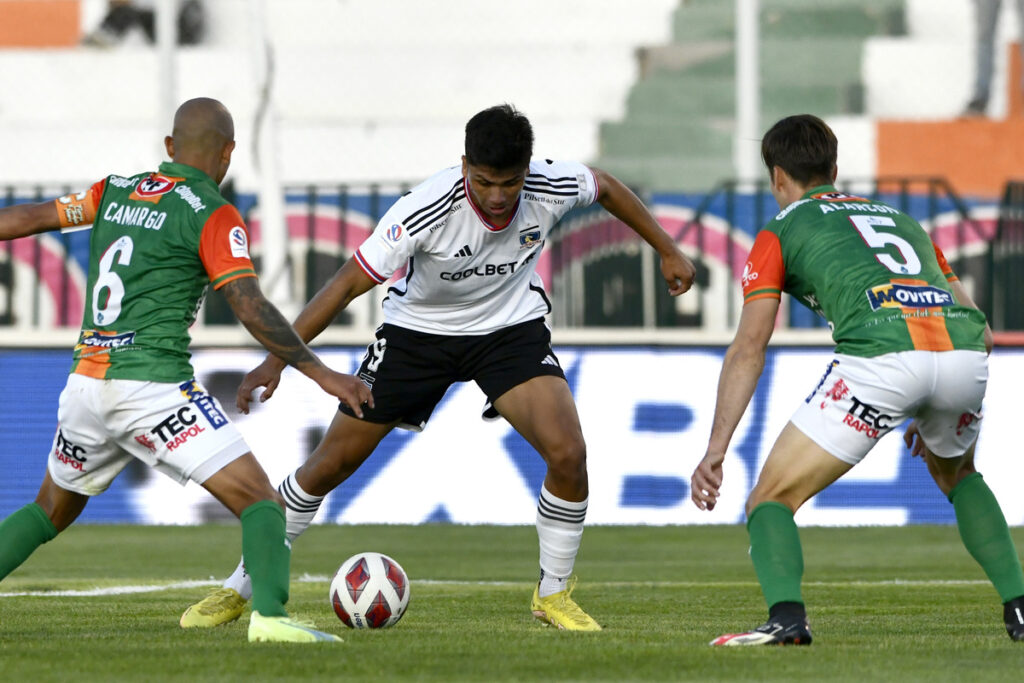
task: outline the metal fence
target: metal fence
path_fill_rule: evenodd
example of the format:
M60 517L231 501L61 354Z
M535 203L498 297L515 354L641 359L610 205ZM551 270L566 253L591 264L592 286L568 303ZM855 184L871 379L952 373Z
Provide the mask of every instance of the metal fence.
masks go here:
M557 329L676 328L722 332L735 326L742 301L738 280L756 232L776 214L777 206L764 182L741 186L733 181L721 183L708 193L640 193L661 223L698 265L697 286L692 293L676 299L668 295L660 274L657 255L632 232L597 205L570 213L553 233L537 264L553 302L552 326ZM997 329L1024 329L1024 314L1014 298L1024 273L1024 184L1009 185L998 220L995 206L961 199L943 179L899 177L842 183L840 190L879 199L915 217L939 245ZM291 307L296 311L314 295L371 232L379 218L407 187L338 185L286 187L286 274ZM88 252L87 233L53 233L0 244L0 329L39 330L79 326L81 316ZM336 320L333 327L371 330L379 321L379 296L369 295ZM253 257L259 269L261 261L259 208L255 195L234 193L229 185L225 194L239 207L253 231ZM211 292L200 315L199 328L238 325L222 297ZM817 328L824 323L796 301L783 302L782 326L794 329ZM58 187L8 188L2 193L4 205L56 196L78 188Z

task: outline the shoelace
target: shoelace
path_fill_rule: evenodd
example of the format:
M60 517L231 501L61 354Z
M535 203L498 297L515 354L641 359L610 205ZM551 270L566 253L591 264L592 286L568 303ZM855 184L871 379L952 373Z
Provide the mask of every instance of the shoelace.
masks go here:
M578 580L577 576L573 576L569 580L564 594L560 595L558 601L559 608L576 623L582 625L587 625L592 621L581 608L571 599L571 595L575 588Z
M206 615L213 614L220 611L227 606L233 597L232 592L228 589L213 589L199 607L198 611L202 614Z

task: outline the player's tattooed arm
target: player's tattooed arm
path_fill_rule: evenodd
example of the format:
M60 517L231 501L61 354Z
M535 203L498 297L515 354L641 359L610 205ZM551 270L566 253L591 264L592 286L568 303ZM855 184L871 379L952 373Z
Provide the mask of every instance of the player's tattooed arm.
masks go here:
M60 228L60 221L55 203L47 202L31 204L21 204L0 208L0 240L9 240Z
M319 361L302 340L287 320L280 312L263 294L256 278L247 277L234 280L226 284L222 290L235 315L255 339L261 343L267 350L287 363L301 370L318 365Z
M370 389L356 377L332 371L309 349L295 330L273 304L265 298L255 277L244 277L229 282L221 289L236 316L247 329L268 351L314 380L326 391L350 407L358 417L362 417L362 405L374 406ZM248 396L245 400L239 399L239 410L248 413ZM270 396L265 394L261 401Z

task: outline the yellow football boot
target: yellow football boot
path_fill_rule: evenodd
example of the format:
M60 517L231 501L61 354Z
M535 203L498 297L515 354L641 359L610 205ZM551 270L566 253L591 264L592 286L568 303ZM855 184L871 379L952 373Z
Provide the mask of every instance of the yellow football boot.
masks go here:
M312 623L285 616L265 617L261 615L256 610L251 613L248 635L249 642L289 642L304 643L327 642L344 642L338 636L315 629Z
M531 607L534 617L545 624L554 626L562 630L585 631L599 631L603 628L577 605L571 596L578 579L574 576L569 580L566 590L554 594L543 598L539 597L538 586L534 591L531 603Z
M247 602L238 592L230 588L215 588L202 600L186 609L179 621L181 628L208 628L231 622L239 618L246 606Z

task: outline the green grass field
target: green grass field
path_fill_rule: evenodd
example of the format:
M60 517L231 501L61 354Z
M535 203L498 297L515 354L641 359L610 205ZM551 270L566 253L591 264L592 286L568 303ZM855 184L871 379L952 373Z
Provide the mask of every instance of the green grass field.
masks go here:
M953 527L803 529L805 590L815 641L811 648L709 648L706 643L719 633L746 629L762 622L766 612L747 553L747 537L743 527L588 527L577 569L580 581L575 597L606 629L592 634L558 632L535 623L528 609L536 567L536 539L533 527L417 526L316 526L294 543L290 611L346 638L342 645L248 644L246 619L211 631L183 631L176 623L182 610L235 565L241 545L237 524L198 527L76 526L42 549L0 585L0 680L20 681L393 680L441 681L814 680L1022 680L1024 645L1006 638L998 596L963 548ZM349 631L336 619L327 602L328 579L341 560L360 550L375 550L395 556L411 576L412 597L408 612L395 628L378 632ZM1013 529L1018 548L1024 548L1024 529Z

